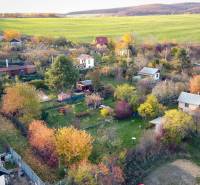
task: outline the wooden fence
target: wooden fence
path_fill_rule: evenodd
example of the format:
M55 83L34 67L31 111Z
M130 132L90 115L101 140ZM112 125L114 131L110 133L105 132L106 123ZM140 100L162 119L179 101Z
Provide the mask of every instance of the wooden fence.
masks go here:
M32 182L36 184L34 185L45 185L45 184L37 175L30 167L30 166L23 161L20 155L11 148L9 148L9 151L11 155L13 160L24 172L29 178L32 181L34 181Z

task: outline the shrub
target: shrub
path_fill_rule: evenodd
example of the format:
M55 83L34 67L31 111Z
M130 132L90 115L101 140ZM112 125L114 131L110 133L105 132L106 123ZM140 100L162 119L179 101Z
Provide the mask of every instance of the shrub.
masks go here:
M103 89L101 93L101 96L104 98L113 97L114 95L114 86L111 84L107 84L109 85L104 85Z
M114 94L115 98L119 99L117 100L128 101L126 102L130 101L131 97L133 96L135 92L135 88L132 86L128 84L125 84L121 85L117 86L117 87Z
M29 126L29 142L31 145L37 152L43 160L47 162L48 165L54 167L58 165L58 158L55 152L55 143L54 130L47 127L45 123L42 121L33 121Z
M115 117L118 119L124 119L130 117L131 117L132 113L132 110L130 105L125 101L121 101L117 102L117 103L115 107Z
M100 106L102 98L97 94L94 94L86 96L85 100L88 107L89 106L90 106L96 109L96 108Z
M104 108L100 110L100 113L102 117L106 117L109 116L109 110L106 108Z
M200 92L200 75L197 75L193 77L190 81L190 91L193 93L199 94Z
M139 106L138 111L139 115L146 119L150 118L154 118L160 115L164 112L165 107L163 107L163 105L158 102L157 98L153 95L149 95L144 103Z

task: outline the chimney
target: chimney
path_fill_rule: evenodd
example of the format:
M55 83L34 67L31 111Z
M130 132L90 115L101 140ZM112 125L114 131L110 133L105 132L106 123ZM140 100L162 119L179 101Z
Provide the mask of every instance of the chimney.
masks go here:
M6 67L8 68L9 67L8 60L7 58L6 60Z

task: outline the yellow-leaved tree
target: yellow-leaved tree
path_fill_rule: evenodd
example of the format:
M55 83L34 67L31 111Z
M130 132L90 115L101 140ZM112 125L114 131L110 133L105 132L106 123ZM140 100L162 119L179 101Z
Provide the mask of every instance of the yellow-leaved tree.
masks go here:
M5 40L8 41L12 40L13 39L20 39L21 35L21 33L15 30L5 30L4 32L4 36L3 34Z
M162 124L164 136L163 134L163 140L168 143L180 143L183 138L186 137L189 132L189 131L194 130L194 126L193 121L191 116L186 113L179 110L174 109L172 110L166 111L164 117L163 121L164 120Z
M72 127L65 127L57 130L56 135L56 149L61 161L65 163L68 166L74 163L88 158L91 153L92 149L92 147L93 139L91 135L85 131L81 130L78 130Z
M138 111L139 115L145 118L145 119L154 118L157 116L161 115L164 111L165 107L161 104L158 102L157 98L153 95L149 95L144 103L139 106Z

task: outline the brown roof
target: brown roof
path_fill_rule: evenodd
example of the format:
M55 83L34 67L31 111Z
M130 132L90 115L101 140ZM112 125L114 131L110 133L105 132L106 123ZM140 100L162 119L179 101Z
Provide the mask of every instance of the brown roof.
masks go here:
M5 72L18 70L22 70L35 68L35 66L33 65L28 65L20 66L12 65L10 66L7 68L8 67L0 68L0 72Z
M96 44L103 45L107 45L108 44L108 40L107 37L96 37Z

